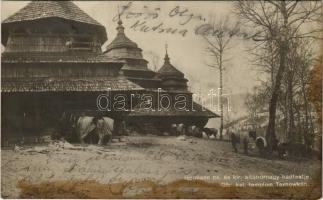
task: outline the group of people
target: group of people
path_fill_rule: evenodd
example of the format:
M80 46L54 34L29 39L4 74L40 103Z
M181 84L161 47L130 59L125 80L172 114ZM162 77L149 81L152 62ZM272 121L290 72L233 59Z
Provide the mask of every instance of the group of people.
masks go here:
M232 131L228 129L227 132L230 136L231 143L233 148L234 152L238 153L239 145L241 145L243 149L244 154L248 155L250 149L255 149L257 148L259 153L261 157L266 157L267 153L267 149L268 145L265 137L257 134L256 131L247 129L242 127L243 128L237 129L233 129ZM273 150L277 152L279 157L282 158L286 157L288 153L288 147L289 149L288 143L284 142L279 143L277 140L276 142L273 146Z
M247 129L242 128L240 129L232 129L234 130L227 129L227 133L230 137L231 142L233 149L237 154L239 145L241 145L245 154L248 155L250 149L254 149L257 147L260 154L260 155L264 155L267 144L265 137L257 135L256 131L249 130Z

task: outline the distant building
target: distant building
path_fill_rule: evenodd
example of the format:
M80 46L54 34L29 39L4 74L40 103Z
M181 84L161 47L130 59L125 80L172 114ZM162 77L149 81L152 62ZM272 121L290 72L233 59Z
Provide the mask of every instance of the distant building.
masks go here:
M100 111L97 107L97 96L110 90L112 98L117 94L124 94L129 100L133 94L141 95L150 93L153 97L153 108L157 108L159 94L168 94L174 99L179 94L186 95L190 101L193 94L187 90L187 79L184 78L184 74L171 65L168 55L166 53L164 66L157 72L152 71L147 68L147 62L142 56L141 49L125 35L121 20L118 24L118 33L115 39L109 44L103 53L100 48L107 39L106 28L92 18L70 1L33 1L26 6L2 22L2 36L1 41L6 50L2 53L1 86L2 108L2 132L4 137L15 134L20 135L38 134L49 127L57 127L62 117L67 115L83 113L91 115L102 114L113 118L118 121L124 120L130 125L147 130L144 124L149 124L150 127L157 128L156 124L163 124L167 127L172 123L181 123L196 124L204 126L209 118L218 116L208 110L203 111L200 105L194 102L187 105L188 111L177 111L172 109L168 111L148 111L141 108L142 99L138 99L133 102L126 101L127 111L122 112L108 111ZM190 109L194 106L194 110Z

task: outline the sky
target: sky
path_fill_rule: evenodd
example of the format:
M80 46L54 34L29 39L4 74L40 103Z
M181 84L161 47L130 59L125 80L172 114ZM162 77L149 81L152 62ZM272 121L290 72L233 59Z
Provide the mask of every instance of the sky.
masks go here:
M189 2L181 1L149 2L141 1L129 2L125 1L121 2L107 1L74 1L75 4L100 23L106 27L108 37L108 41L103 45L103 49L113 40L116 35L116 30L117 22L112 19L117 19L119 9L125 30L126 35L137 44L143 51L144 58L149 61L149 65L150 69L159 68L162 66L165 53L165 47L167 43L168 53L172 64L184 73L189 82L190 89L195 93L200 92L206 96L210 89L217 89L219 86L219 71L206 65L211 63L212 59L206 50L207 44L203 38L195 33L197 27L207 23L211 18L216 21L228 16L233 22L236 18L232 12L232 2L218 1L204 1ZM251 90L254 86L258 84L257 80L259 76L252 66L249 59L249 55L246 51L250 46L250 41L244 41L236 37L232 42L231 49L226 53L226 57L230 60L225 64L224 81L224 93L230 94L245 93ZM17 11L28 3L27 1L1 1L1 15L2 21ZM151 28L162 23L161 28L168 28L177 29L176 33L172 34L163 32L161 33L154 31L143 32L138 29L130 28L137 22L141 23L145 22L147 26ZM128 5L128 9L124 10L124 5ZM146 13L141 15L137 13ZM156 67L153 63L157 63Z

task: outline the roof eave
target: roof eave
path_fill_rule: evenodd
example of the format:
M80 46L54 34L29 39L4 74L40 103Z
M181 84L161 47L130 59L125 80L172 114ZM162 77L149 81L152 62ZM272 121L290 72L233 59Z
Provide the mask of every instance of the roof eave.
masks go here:
M59 19L67 21L75 22L89 26L93 26L97 27L96 29L102 44L104 44L108 39L106 30L104 26L100 24L96 24L84 22L81 21L68 19L60 17L48 16L49 17L45 17L37 18L29 20L30 19L24 20L19 20L7 22L3 21L1 25L2 27L1 33L2 35L1 42L5 47L9 36L8 29L10 28L7 26L11 26L18 23L31 22L39 21L45 19L51 19L49 18L56 19L54 18Z

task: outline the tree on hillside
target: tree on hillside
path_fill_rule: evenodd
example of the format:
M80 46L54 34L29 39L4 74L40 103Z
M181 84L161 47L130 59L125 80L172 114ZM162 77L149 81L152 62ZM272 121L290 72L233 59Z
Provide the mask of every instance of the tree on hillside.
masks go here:
M321 29L309 29L308 25L320 17L321 2L280 1L247 1L241 0L235 3L235 11L238 17L243 20L253 33L251 38L255 41L256 47L271 44L276 48L277 62L275 69L273 85L270 96L269 107L269 121L266 133L266 138L268 142L268 152L271 154L275 145L277 140L275 130L276 116L276 112L284 74L288 69L288 53L290 50L292 41L298 38L316 38L318 33L322 31ZM291 92L291 86L288 90Z
M204 38L208 45L206 50L212 57L212 64L208 63L207 65L213 68L218 69L219 73L219 92L220 118L221 122L220 123L220 140L224 139L223 138L224 115L223 108L224 110L223 101L223 89L224 91L223 82L223 74L226 68L225 69L226 63L230 60L226 57L231 47L232 48L231 44L233 40L233 36L239 31L239 23L233 23L230 21L228 15L224 18L217 21L212 20L210 24L212 31L213 29L213 34L208 35L204 35Z
M316 118L319 128L318 137L318 141L321 143L318 145L320 154L319 158L322 159L322 70L323 58L322 54L321 54L316 61L313 68L310 73L310 81L309 86L310 84L309 95L309 100L314 104L316 112L317 118Z
M268 98L266 94L267 92L265 91L267 87L262 85L263 86L254 87L252 93L248 93L246 98L245 100L245 104L247 108L248 114L249 115L248 118L255 124L260 125L262 122L262 117L261 115L265 112L264 105L267 102Z

